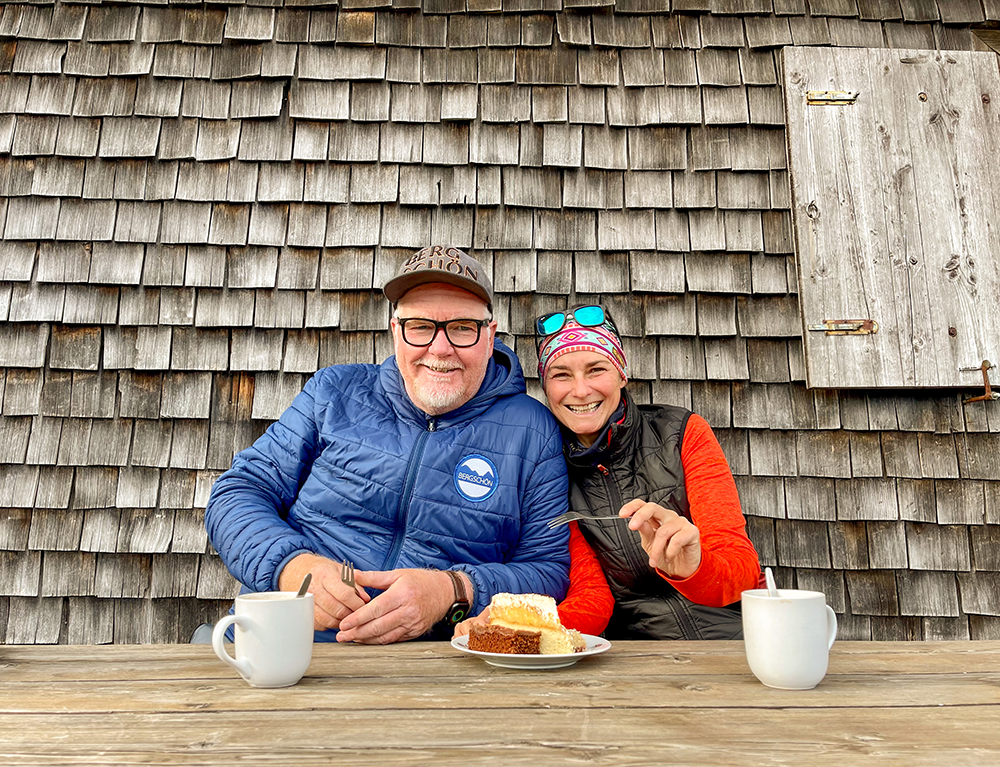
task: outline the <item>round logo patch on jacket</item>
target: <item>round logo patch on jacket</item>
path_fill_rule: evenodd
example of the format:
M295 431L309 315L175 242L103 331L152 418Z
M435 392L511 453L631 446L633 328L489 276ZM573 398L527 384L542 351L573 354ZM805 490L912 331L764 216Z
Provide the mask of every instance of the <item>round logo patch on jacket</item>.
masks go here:
M487 458L481 455L474 454L465 457L460 461L455 470L454 477L456 488L462 497L470 501L482 501L487 499L496 491L498 484L497 471L495 465Z

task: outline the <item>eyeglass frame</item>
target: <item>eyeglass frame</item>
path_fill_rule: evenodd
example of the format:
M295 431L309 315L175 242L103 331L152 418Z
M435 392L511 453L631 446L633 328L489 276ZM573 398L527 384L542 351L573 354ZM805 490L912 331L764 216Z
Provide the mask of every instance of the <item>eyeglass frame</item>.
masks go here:
M429 318L415 317L402 318L397 316L395 320L399 326L403 340L407 345L417 348L426 348L433 344L437 337L439 332L443 331L447 342L455 348L472 348L481 340L482 329L492 322L492 318L483 319L461 318L456 318L443 321L437 321ZM462 322L476 325L477 332L475 341L469 344L455 344L448 332L447 325L457 322ZM406 334L406 323L417 320L434 325L434 333L426 344L417 344L410 341Z
M545 339L563 330L566 326L566 322L571 319L581 327L588 328L595 328L607 324L614 333L620 338L621 336L610 310L601 304L593 303L574 305L566 309L549 312L535 319L536 349L540 349ZM575 313L578 309L591 308L600 308L604 316L604 321L596 325L584 325L576 319ZM558 314L564 314L563 324L558 329L544 334L538 333L540 322Z

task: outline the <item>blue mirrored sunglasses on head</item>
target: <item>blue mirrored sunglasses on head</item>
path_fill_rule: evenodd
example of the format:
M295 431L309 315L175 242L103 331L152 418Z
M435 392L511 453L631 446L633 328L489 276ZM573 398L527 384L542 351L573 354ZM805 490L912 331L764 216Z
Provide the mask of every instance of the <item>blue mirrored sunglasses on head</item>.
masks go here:
M596 327L608 323L614 328L614 324L601 306L595 305L586 305L567 311L554 312L539 317L536 321L536 333L540 336L547 336L557 332L562 329L570 318L583 327Z

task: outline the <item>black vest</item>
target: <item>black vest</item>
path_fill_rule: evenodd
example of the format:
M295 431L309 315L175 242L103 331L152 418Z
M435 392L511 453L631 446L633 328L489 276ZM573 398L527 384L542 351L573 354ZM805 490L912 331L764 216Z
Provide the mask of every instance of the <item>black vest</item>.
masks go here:
M604 447L583 452L567 446L566 453L570 483L570 509L592 517L613 514L635 497L654 502L690 519L690 509L685 489L680 450L690 411L672 406L637 406L626 392L624 417L621 423L612 423L596 442ZM681 595L650 566L638 534L629 530L623 521L611 519L579 523L580 529L599 558L615 600L615 610L605 635L610 639L742 639L742 627L738 604L721 608L696 605Z

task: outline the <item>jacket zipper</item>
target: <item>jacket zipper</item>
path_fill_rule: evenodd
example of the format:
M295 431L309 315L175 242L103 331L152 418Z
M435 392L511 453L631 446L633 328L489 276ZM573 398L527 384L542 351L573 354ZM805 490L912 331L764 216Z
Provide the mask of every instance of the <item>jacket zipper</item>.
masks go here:
M428 418L427 429L419 435L408 462L407 473L397 515L398 522L391 547L385 561L384 570L391 570L395 568L399 553L406 536L408 510L417 472L419 468L426 442L429 434L436 431L437 425L437 420Z
M611 506L611 513L616 513L624 506L620 491L610 471L603 464L597 464L597 468L602 474L608 493ZM620 526L616 525L615 530L621 544L622 550L630 561L633 567L638 572L648 567L648 558L638 563L633 555L633 546L627 545L631 540L625 541L625 534L621 532Z

